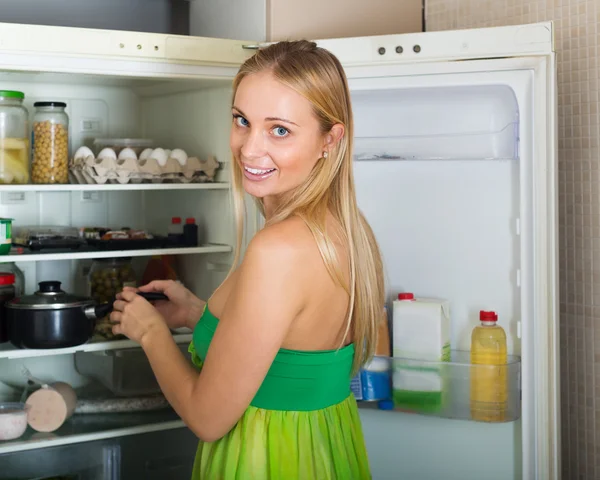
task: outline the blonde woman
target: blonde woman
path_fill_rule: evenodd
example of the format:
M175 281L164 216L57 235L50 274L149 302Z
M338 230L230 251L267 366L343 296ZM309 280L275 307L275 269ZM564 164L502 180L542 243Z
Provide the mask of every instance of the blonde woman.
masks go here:
M352 374L373 354L384 297L381 257L372 231L358 210L353 181L352 158L353 119L347 82L341 64L332 54L308 41L281 42L259 51L242 66L234 82L230 144L233 155L233 179L238 230L236 266L206 304L177 283L156 281L140 290L164 292L171 301L151 305L128 288L115 303L114 332L141 343L167 400L199 439L193 479L370 479L368 460L356 404L349 387ZM266 219L265 227L253 237L239 266L244 192L254 196ZM188 365L173 341L168 329L185 325L194 329L191 351L199 372Z

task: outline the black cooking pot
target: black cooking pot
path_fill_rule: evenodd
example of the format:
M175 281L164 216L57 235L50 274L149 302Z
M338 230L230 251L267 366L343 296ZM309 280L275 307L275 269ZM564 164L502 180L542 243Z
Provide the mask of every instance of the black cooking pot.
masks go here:
M113 302L97 304L90 298L68 294L60 289L61 281L45 281L39 283L39 289L35 294L17 298L5 304L7 316L9 341L19 348L42 349L64 348L80 345L88 341L92 337L96 320L105 316L113 310ZM163 294L151 292L138 292L138 294L150 301L169 299Z

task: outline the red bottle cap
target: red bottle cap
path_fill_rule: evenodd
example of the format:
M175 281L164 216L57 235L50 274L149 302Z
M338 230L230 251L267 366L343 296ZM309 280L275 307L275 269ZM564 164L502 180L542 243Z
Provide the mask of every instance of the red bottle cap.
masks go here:
M15 283L15 275L11 273L0 273L0 285L11 285Z
M195 224L195 218L191 217L190 218L186 218L186 224Z
M485 311L481 310L480 313L480 321L492 322L498 320L498 315L493 311Z
M412 293L399 293L398 296L398 300L414 300L414 294Z
M181 218L179 217L172 217L172 221L171 219L172 224L180 224L181 222Z

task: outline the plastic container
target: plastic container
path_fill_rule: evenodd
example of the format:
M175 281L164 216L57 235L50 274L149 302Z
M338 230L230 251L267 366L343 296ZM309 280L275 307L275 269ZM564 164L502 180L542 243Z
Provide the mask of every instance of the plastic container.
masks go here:
M160 388L144 352L139 349L133 348L129 349L113 350L98 352L76 352L75 357L75 368L82 375L91 377L97 380L114 394L118 396L126 396L149 395L161 392ZM187 347L179 344L180 351L188 358Z
M15 275L12 273L5 273L3 271L0 275L0 343L9 342L7 313L4 304L16 297L15 280Z
M80 237L78 229L73 227L59 226L22 226L14 229L13 240L13 244L26 247L32 250L53 249L78 249L86 242Z
M186 246L194 247L198 245L198 226L195 222L195 218L186 218L185 224L183 227L183 241Z
M8 218L0 218L0 255L6 255L10 253L12 242L12 219Z
M388 357L374 356L369 363L368 361L357 375L351 380L351 389L357 401L377 401L390 399L392 396L390 371L391 373L391 359Z
M130 138L98 138L93 140L94 153L97 155L102 149L107 148L114 150L117 155L125 148L131 148L139 158L140 153L146 148L150 148L154 146L154 139Z
M3 403L0 403L0 441L13 440L21 437L27 428L28 422L28 408L24 403L10 402Z
M52 101L34 102L35 111L33 119L33 134L32 145L33 153L31 181L36 184L63 184L68 183L68 166L69 155L68 151L69 133L69 118L65 111L66 103Z
M507 362L507 349L506 334L502 327L497 324L498 316L495 312L481 311L480 316L481 325L475 327L472 332L471 341L471 364L485 366L487 367L472 367L470 384L471 414L473 419L481 421L494 422L504 422L507 412L507 372L505 366Z
M29 153L29 138L28 115L27 109L23 105L24 93L16 91L0 90L0 184L26 184L30 182Z
M422 367L419 361L443 362L450 360L450 329L449 306L448 301L437 299L417 298L411 293L400 293L393 305L393 357L413 359L415 363L394 363L393 376L393 395L395 403L407 405L420 404L431 410L443 409L445 387L442 369L431 364Z

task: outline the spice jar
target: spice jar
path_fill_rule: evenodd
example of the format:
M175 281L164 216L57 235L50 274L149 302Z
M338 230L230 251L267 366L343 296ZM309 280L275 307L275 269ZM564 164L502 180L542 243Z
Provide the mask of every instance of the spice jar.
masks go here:
M131 258L117 258L115 259L96 259L92 264L88 278L90 291L90 295L97 303L113 302L116 294L123 290L124 286L136 286L136 276L131 264ZM109 320L109 315L101 319L97 320L94 332L94 336L107 340L111 340L119 337L112 333L112 325Z
M5 303L15 298L15 275L11 273L0 273L0 344L9 341L8 332L8 325L7 316L5 308Z
M68 134L69 120L65 111L66 103L49 101L33 103L36 109L33 119L33 145L32 182L38 184L61 184L68 183Z
M30 179L29 170L29 153L28 112L23 105L24 95L21 91L0 90L0 184L28 184Z

